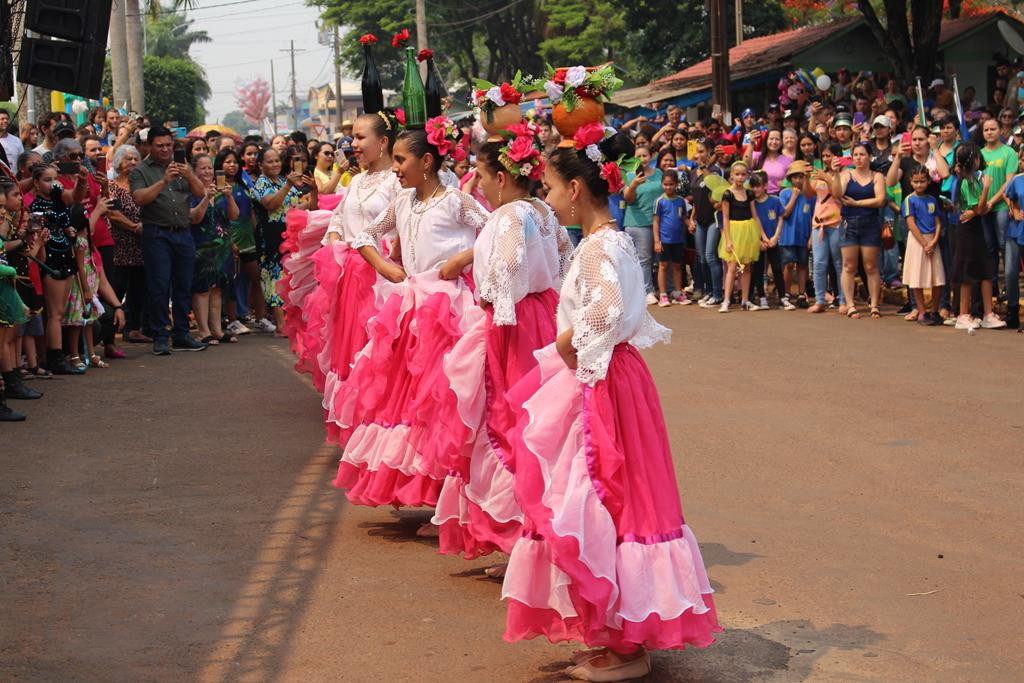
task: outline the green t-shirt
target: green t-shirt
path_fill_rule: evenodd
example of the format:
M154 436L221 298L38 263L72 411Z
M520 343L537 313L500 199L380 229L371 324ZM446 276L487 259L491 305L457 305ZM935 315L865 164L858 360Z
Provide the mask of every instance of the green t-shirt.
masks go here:
M1018 153L1006 144L1002 144L997 149L991 150L986 147L982 149L982 155L986 164L985 172L992 180L990 191L993 194L998 193L1008 178L1013 176L1017 173L1018 165ZM1005 200L1000 200L1000 202L992 207L993 211L1009 210Z
M647 179L636 188L636 199L633 203L627 202L623 224L627 227L653 227L653 220L656 201L662 193L662 173L661 169L647 170ZM634 178L636 174L629 174L627 185Z
M960 181L958 185L957 196L957 203L961 212L975 209L979 202L982 191L982 184L979 173L979 177L969 178L965 178Z

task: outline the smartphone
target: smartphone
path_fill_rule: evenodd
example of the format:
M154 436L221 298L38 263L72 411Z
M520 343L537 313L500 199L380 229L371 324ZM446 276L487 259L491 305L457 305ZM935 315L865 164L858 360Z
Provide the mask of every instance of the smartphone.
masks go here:
M112 199L108 200L107 204L109 211L121 211L122 207L118 199Z
M184 149L179 148L174 150L173 157L174 162L177 163L182 164L186 163L186 154Z
M736 146L733 144L726 145L720 145L721 152L728 155L732 155L736 154Z
M45 226L45 214L36 212L28 215L28 231L33 232L40 232Z
M72 161L60 162L57 164L58 168L58 174L64 176L70 176L77 175L81 166L80 162Z
M296 158L292 160L292 172L300 174L304 174L305 170L305 160L301 158Z
M866 121L866 115L862 112L856 112L853 117L853 121L854 125L860 125Z
M901 145L910 145L912 138L912 132L904 132L901 138Z
M698 144L696 140L687 140L687 157L692 160L696 158L697 154L697 146Z
M849 168L853 166L853 161L852 157L844 157L846 156L838 158L839 166L842 168Z
M215 174L216 184L217 188L222 190L226 188L226 177L224 171L216 171Z

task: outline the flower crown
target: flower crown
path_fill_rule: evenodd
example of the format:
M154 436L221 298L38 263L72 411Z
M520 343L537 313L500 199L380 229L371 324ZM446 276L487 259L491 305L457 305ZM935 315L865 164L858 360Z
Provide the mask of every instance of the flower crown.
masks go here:
M506 170L514 176L527 177L535 182L542 178L545 165L542 158L537 138L540 129L537 124L524 120L520 123L507 129L501 133L509 139L500 147L499 161Z
M453 121L441 115L430 119L426 123L425 128L427 140L430 144L436 148L439 154L443 157L447 156L457 145L460 135L460 131Z
M600 143L617 133L613 128L607 128L597 121L580 126L573 137L575 150L584 152L587 158L601 168L601 176L608 184L610 194L615 194L624 188L623 172L635 171L639 164L639 159L634 157L626 159L625 155L620 155L616 161L609 160L599 147Z
M544 91L553 106L561 101L567 112L572 112L581 97L588 97L609 99L613 93L623 86L623 81L616 76L614 66L610 63L602 66L589 68L582 65L556 69L547 65L548 77L546 81L538 82L535 87Z
M404 123L402 120L404 117L399 117L398 113L380 110L375 113L382 119L385 124L387 131L397 130L401 128Z
M475 87L471 105L485 113L493 112L495 108L504 106L508 104L520 104L526 89L526 84L520 70L515 76L510 83L506 82L496 85L480 78L474 81Z

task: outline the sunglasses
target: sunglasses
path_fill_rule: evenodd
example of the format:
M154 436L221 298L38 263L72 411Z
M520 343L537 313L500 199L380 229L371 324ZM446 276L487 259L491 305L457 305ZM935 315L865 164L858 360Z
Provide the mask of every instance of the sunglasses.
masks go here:
M75 161L79 161L83 159L83 153L69 153L65 156L70 160Z
M331 157L335 156L335 152L327 150L325 150L320 153L322 154Z

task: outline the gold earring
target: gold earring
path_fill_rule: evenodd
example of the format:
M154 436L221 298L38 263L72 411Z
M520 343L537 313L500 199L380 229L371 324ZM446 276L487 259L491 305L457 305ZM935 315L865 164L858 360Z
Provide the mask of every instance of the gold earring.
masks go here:
M502 190L499 188L497 200L497 203L499 206L502 205Z
M428 180L427 175L425 171L424 170L423 176L423 180L426 181Z
M574 202L571 206L571 215L574 219L576 214L575 208L575 206Z

